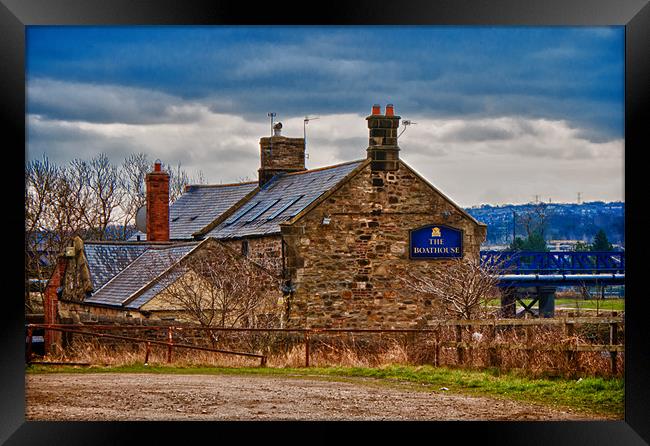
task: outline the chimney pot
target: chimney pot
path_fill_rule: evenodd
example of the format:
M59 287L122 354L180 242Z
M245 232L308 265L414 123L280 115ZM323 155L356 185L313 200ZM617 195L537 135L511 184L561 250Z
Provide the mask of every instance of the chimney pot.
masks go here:
M393 104L387 104L386 109L386 116L394 116L394 108Z
M277 122L273 127L274 131L274 136L281 136L281 131L282 127L283 127L281 122Z
M372 107L372 115L380 115L381 113L380 105L378 104L374 104Z
M162 163L161 160L157 159L154 164L154 171L157 172L161 172L161 167Z

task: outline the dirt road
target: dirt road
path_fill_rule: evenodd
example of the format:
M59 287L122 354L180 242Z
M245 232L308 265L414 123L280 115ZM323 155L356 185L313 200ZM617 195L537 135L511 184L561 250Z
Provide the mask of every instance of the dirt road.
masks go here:
M26 420L315 420L561 420L594 419L586 415L552 409L542 406L489 398L460 396L449 392L425 390L412 385L389 385L374 379L355 379L338 382L312 377L285 377L238 375L171 375L114 373L116 374L31 374L26 376Z

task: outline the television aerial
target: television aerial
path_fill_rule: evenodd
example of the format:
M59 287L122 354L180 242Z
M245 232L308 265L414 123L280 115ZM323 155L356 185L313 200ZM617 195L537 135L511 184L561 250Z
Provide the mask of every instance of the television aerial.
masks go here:
M397 135L397 138L399 138L406 130L408 126L417 124L417 123L410 120L404 120L403 119L402 124L404 127L401 132Z
M305 152L307 147L306 142L307 141L306 134L306 126L309 122L310 121L319 119L319 117L313 117L305 116L303 123L303 135Z

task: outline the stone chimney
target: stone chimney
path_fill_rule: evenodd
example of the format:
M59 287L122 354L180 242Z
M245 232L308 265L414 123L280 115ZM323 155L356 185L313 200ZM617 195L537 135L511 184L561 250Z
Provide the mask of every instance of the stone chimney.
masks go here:
M270 137L261 137L260 142L261 166L258 170L259 186L261 187L271 179L276 174L302 171L306 170L305 165L305 143L304 138L288 138L281 135L282 124L278 123L274 125L274 135Z
M160 159L155 161L154 170L146 175L146 196L147 210L146 217L147 241L169 241L169 173L162 171Z
M380 105L376 104L372 108L372 114L365 119L368 121L369 135L369 146L367 150L368 158L372 159L370 168L374 171L396 171L399 167L399 148L397 144L397 132L399 127L400 117L394 114L394 108L391 103L386 106L385 114L382 115Z

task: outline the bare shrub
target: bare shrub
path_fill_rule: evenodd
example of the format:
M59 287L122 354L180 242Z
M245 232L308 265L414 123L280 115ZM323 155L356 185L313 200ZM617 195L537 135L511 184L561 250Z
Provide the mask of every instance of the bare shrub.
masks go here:
M411 290L429 295L434 299L443 303L447 315L459 319L471 319L486 315L486 302L500 295L497 287L499 264L482 265L479 259L464 257L456 259L451 259L445 268L432 268L430 274L421 274L407 273L406 277L401 278L403 283Z

